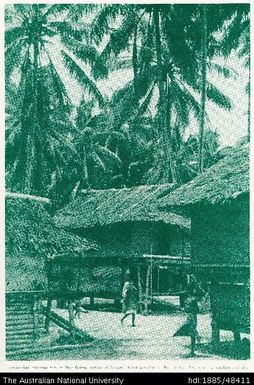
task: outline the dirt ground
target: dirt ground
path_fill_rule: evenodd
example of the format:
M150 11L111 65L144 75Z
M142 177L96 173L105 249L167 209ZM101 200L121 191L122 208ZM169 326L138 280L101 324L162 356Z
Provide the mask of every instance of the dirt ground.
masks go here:
M191 359L190 354L190 337L173 337L174 333L185 323L187 315L182 312L178 311L172 314L159 315L137 316L136 327L131 327L131 319L126 319L123 327L120 322L121 314L116 312L91 310L80 314L80 315L75 321L76 326L86 332L95 339L93 342L83 346L64 350L44 353L27 358L33 360L72 360L100 360L121 359L125 360L134 359L138 360L181 359L186 358ZM211 320L209 314L200 314L198 317L198 331L201 338L201 344L197 349L196 355L195 359L219 359L223 358L240 359L246 358L241 349L233 344L233 334L230 332L225 332L221 331L221 343L216 352L211 345ZM53 309L60 315L65 318L69 317L66 310Z

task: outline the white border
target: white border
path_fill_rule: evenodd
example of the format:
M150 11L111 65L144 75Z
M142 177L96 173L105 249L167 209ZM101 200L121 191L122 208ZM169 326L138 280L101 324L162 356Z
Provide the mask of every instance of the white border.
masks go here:
M98 2L89 0L85 1L62 0L48 1L19 1L6 0L0 3L0 44L0 80L0 112L1 116L0 125L0 142L2 146L0 154L1 171L0 172L0 209L2 214L0 225L1 252L0 259L0 349L0 372L46 372L70 373L77 372L81 372L85 373L90 372L96 373L107 372L185 372L225 372L230 373L235 372L239 373L252 372L254 367L254 347L253 328L251 328L251 359L242 361L237 360L186 360L108 360L56 361L5 361L5 340L4 321L5 317L4 312L5 307L4 298L5 283L4 274L4 128L4 98L5 100L4 81L4 8L5 4L43 3L72 3L76 4L99 3L124 3L133 4L140 3L153 4L157 3L155 0L137 1L118 1L102 0ZM220 1L216 0L212 1L205 0L201 1L167 1L161 0L158 3L171 4L192 4L204 3L209 4L232 3L250 3L251 7L251 20L253 15L252 6L251 2L242 0ZM250 237L251 253L251 283L254 279L253 268L253 250L254 224L253 215L251 215ZM253 181L254 174L253 165L254 156L253 139L252 135L251 146L251 175L250 180ZM251 284L251 324L252 326L254 308L253 304L254 292L254 284ZM253 45L251 40L251 74L253 74ZM253 193L253 187L251 182L251 208L254 208ZM254 94L253 87L251 87L251 100L254 101ZM251 38L253 35L253 23L251 23ZM251 113L251 123L253 121Z

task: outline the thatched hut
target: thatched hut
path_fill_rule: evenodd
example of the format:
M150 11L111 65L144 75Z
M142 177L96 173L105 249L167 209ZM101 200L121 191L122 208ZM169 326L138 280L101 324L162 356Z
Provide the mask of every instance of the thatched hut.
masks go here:
M51 217L45 209L50 203L48 199L29 195L13 193L6 193L5 207L6 227L6 252L5 265L6 287L6 333L7 351L11 351L19 349L28 348L34 346L34 337L40 334L43 324L43 317L41 311L38 307L40 299L48 299L51 288L48 283L48 270L49 260L58 261L65 257L71 259L95 249L95 244L77 236L68 233L61 229L56 228Z
M173 274L166 266L165 259L151 258L144 258L144 256L167 256L168 265L172 256L189 256L189 244L190 222L188 218L170 212L164 213L158 210L157 203L160 197L173 189L173 185L161 185L159 186L142 186L130 188L105 190L90 190L82 191L77 199L56 213L54 219L57 226L69 230L89 239L94 239L100 246L95 258L90 259L92 264L100 276L108 276L114 284L114 296L119 296L124 277L124 271L131 270L138 281L137 265L140 265L141 273L140 273L143 286L148 285L150 291L165 293L169 292L172 279L168 277ZM110 268L115 271L114 279L110 278ZM152 279L151 259L155 265L152 269L155 278ZM101 285L102 292L93 295L106 295ZM170 262L175 263L175 259Z
M217 341L220 329L232 330L235 334L235 338L239 338L239 332L249 331L250 321L250 302L249 281L250 271L249 248L249 145L237 149L208 170L191 181L161 199L160 203L161 208L169 210L185 209L191 217L191 263L200 278L211 283L211 293L213 337Z

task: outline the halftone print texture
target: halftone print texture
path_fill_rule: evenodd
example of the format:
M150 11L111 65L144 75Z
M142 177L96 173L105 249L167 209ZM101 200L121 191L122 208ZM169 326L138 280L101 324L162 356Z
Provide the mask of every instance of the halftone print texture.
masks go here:
M5 5L6 193L6 254L5 259L6 283L6 360L205 360L246 360L250 358L250 268L249 245L249 153L250 131L250 8L248 4L30 4Z

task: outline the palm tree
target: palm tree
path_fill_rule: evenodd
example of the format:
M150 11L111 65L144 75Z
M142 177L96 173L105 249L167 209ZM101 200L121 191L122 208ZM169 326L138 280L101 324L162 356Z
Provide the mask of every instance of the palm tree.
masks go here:
M201 100L200 121L199 144L199 172L201 173L203 172L204 164L203 152L204 150L204 135L205 115L206 105L207 83L207 46L208 42L207 29L207 5L201 5L202 21L202 27L203 31L202 36L201 69Z
M73 140L79 154L81 167L82 167L80 188L104 188L109 186L113 179L120 171L122 166L122 162L116 151L109 146L109 144L112 134L110 124L110 118L105 107L104 108L104 112L101 111L95 115L92 113L94 102L88 103L82 101L78 107L75 121L76 123L76 131Z
M243 60L243 63L248 72L248 80L246 86L246 90L248 97L248 120L247 135L248 143L250 140L250 100L251 96L250 91L250 4L234 4L234 7L231 8L227 15L228 22L224 29L224 33L222 38L220 42L220 52L227 58L234 50L238 57Z
M15 5L7 6L6 13L7 25L5 36L6 78L7 85L18 77L20 81L16 81L16 92L13 99L8 101L10 105L14 100L18 100L17 112L13 124L8 124L7 137L7 161L9 157L8 144L12 149L11 157L12 161L7 166L8 171L12 176L12 188L16 183L16 188L27 193L45 189L45 179L50 180L50 173L60 167L65 157L64 153L71 152L75 155L75 149L69 141L67 136L71 125L68 118L70 114L70 101L62 73L76 79L82 88L92 94L99 104L103 103L104 99L97 87L93 77L97 77L101 74L105 76L107 72L95 48L85 43L86 36L78 24L71 19L75 10L74 5L54 4L55 5L33 4ZM85 71L84 63L89 66L96 61L97 69L89 74ZM40 181L36 181L38 170L42 170L45 177ZM79 13L83 12L85 8L80 8Z
M121 92L115 92L111 101L104 105L104 108L95 115L91 114L93 105L82 101L77 111L76 122L77 129L73 139L76 144L83 170L80 174L84 175L79 187L85 187L100 188L132 186L141 181L146 168L146 158L149 152L149 140L150 122L149 118L144 116L138 117L127 123L125 119L121 119L122 115L126 113L127 104L121 104L124 100Z
M200 58L200 23L199 6L145 5L137 6L121 6L114 8L107 6L102 9L98 16L99 21L103 17L104 35L101 30L100 39L111 29L110 37L102 53L102 57L112 64L113 58L117 59L122 52L126 52L132 46L132 52L133 82L126 85L124 93L128 100L139 101L138 107L149 108L149 103L153 97L155 88L159 89L158 112L157 123L154 124L154 153L158 154L156 158L157 168L163 170L164 174L160 180L178 182L179 178L177 171L177 157L174 150L174 126L179 128L179 119L188 120L189 115L194 112L195 116L202 121L205 117L205 111L203 107L203 118L200 119L200 104L197 97L201 92L200 69L198 62ZM230 100L218 90L213 84L207 83L206 88L207 97L224 108L231 108ZM113 28L107 20L113 21L120 13L122 21L117 29ZM213 65L213 68L223 73L229 73L228 69ZM132 102L133 112L137 111L137 105ZM208 62L209 69L214 63ZM95 18L95 24L98 30L98 25ZM213 56L209 51L209 57Z

